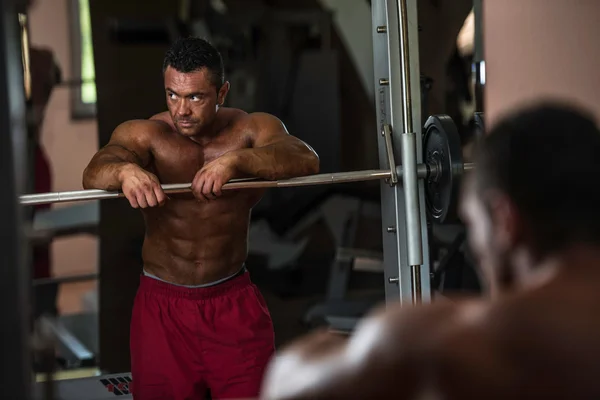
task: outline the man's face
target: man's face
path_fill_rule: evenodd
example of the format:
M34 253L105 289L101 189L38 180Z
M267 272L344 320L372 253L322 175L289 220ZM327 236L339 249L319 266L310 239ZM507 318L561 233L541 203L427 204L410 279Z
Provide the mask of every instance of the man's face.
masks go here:
M510 263L511 255L514 249L514 224L510 221L512 217L507 211L508 204L501 204L506 201L500 198L492 199L493 204L489 204L487 197L485 204L481 195L475 188L473 183L468 183L464 189L460 207L462 219L467 228L469 245L476 258L485 285L493 295L506 284L513 268Z
M165 71L164 78L165 88L168 108L174 124L179 133L185 136L197 136L214 121L218 109L223 103L228 90L228 84L224 84L221 88L216 88L212 82L210 72L205 68L198 71L187 73L180 72L169 66Z

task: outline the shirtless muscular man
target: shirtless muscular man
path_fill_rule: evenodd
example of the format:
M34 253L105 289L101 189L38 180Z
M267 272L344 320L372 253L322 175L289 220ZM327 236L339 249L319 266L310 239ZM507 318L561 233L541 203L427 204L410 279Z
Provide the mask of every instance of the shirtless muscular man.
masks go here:
M491 286L492 298L436 302L418 307L390 307L365 319L349 340L323 331L317 332L294 343L275 358L266 375L261 398L272 399L588 399L600 398L600 260L600 193L594 180L600 175L600 134L592 118L578 110L561 104L545 104L530 107L503 118L483 141L475 159L477 166L465 187L461 213L468 227L470 243Z
M274 336L271 318L261 295L251 281L244 265L247 254L247 237L251 211L264 192L255 190L221 191L222 185L233 178L252 177L274 180L317 173L319 168L318 156L307 144L289 134L280 120L266 113L248 114L238 109L222 107L230 86L224 79L223 63L219 52L204 39L186 38L175 42L166 54L163 67L165 91L168 111L144 120L129 120L116 128L108 144L93 157L83 174L83 186L87 189L122 190L132 207L142 209L146 230L142 253L144 266L131 320L131 360L134 397L139 400L160 399L202 399L209 388L213 398L239 398L257 396L264 370L274 351ZM165 196L160 184L192 182L192 194Z

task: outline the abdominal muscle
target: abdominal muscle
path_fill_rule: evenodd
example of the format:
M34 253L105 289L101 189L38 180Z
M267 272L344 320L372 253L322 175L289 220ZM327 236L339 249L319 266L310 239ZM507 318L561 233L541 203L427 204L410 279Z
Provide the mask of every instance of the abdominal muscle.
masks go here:
M169 199L163 207L143 210L146 223L146 234L142 251L145 271L165 281L181 285L201 285L217 281L239 272L247 256L247 240L251 208L254 204L249 204L248 197L241 195L233 195L204 203L192 198Z

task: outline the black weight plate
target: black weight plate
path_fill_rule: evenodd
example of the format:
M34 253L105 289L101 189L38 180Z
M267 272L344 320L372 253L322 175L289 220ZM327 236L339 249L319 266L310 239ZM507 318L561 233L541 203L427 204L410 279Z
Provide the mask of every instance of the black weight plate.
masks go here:
M481 138L484 134L485 133L484 114L481 112L476 112L474 115L475 134L477 139Z
M425 188L427 211L433 222L440 224L445 223L450 223L458 221L458 212L457 207L463 171L463 164L461 143L457 128L452 119L446 115L435 115L428 118L424 127L424 138L423 147L425 163L437 166L437 173L433 172L425 182Z

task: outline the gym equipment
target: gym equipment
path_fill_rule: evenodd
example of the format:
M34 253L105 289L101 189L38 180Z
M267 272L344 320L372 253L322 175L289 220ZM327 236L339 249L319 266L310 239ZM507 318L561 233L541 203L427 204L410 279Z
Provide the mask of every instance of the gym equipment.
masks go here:
M95 201L90 202L70 205L66 207L54 208L37 211L33 219L32 229L40 240L50 240L74 234L84 234L96 235L100 217L100 207L99 202Z
M25 241L22 232L24 212L15 199L17 193L23 193L25 188L26 162L26 142L27 134L26 106L19 21L17 11L24 9L22 0L18 9L14 1L4 1L0 10L0 100L3 105L1 112L0 127L4 133L0 138L0 172L4 188L0 195L0 204L2 240L2 254L3 266L0 270L0 279L2 286L0 293L0 304L4 308L2 314L3 319L2 336L0 343L0 362L3 372L0 381L0 391L4 399L30 399L32 390L31 385L31 354L29 334L28 279L29 273L24 252Z
M130 388L132 381L131 373L122 373L118 374L102 375L91 377L71 379L59 380L53 382L53 398L65 400L89 400L132 399ZM45 399L44 395L48 382L42 381L36 383L34 390L34 399Z
M425 134L423 148L424 158L431 171L425 183L427 212L433 222L441 224L454 222L458 219L456 210L461 179L464 168L473 168L471 164L463 166L462 153L458 131L452 119L446 115L430 116L424 126ZM306 323L313 324L324 319L332 329L344 331L353 326L379 299L350 300L345 298L350 274L354 270L365 270L378 273L382 272L383 255L353 248L356 222L351 215L346 221L343 237L339 242L335 259L333 262L325 301L310 308L304 317Z
M54 361L59 363L64 369L69 369L95 365L98 351L98 316L96 310L85 310L80 313L50 317L43 317L48 333L53 337L56 348ZM99 201L92 202L70 205L66 207L52 208L37 212L34 217L32 226L28 235L32 241L47 242L75 234L96 234L100 216ZM71 275L34 279L32 283L33 289L37 292L53 286L58 289L59 285L80 282L98 280L98 272L84 274ZM36 296L36 302L41 300Z
M427 179L427 196L430 212L436 221L443 223L452 213L455 206L458 189L463 171L474 168L474 164L463 164L460 152L460 140L455 126L450 118L446 116L433 116L428 119L427 132L423 146L426 152L427 163L416 165L415 173L418 179ZM387 180L392 184L400 177L404 177L406 173L404 168L400 166L390 170L370 170L311 175L283 180L235 179L223 185L223 190L262 188L278 188L334 184L374 180ZM121 191L86 190L55 192L20 196L20 204L25 205L37 205L42 204L118 198L125 197ZM162 184L163 191L168 194L187 193L191 192L191 184ZM392 152L388 152L389 162L393 162ZM387 148L392 146L389 142Z
M278 269L282 269L292 264L301 254L305 249L308 243L308 239L303 239L297 242L280 238L271 230L268 223L264 220L252 221L250 225L248 239L248 248L250 253L266 256L267 267L273 270Z
M475 262L469 256L469 248L466 242L467 237L466 230L463 226L462 230L457 234L452 242L444 248L444 251L441 255L434 271L432 271L432 290L435 290L436 295L472 294L481 293L481 283L478 275L476 271Z
M435 165L436 174L430 174L426 186L426 203L428 212L433 220L440 223L449 222L455 222L458 218L456 211L463 167L462 150L458 130L450 117L444 115L429 117L425 124L424 156L428 165Z
M307 186L327 184L343 183L383 179L388 179L393 174L389 171L379 170L367 170L363 171L347 172L327 174L320 174L282 180L267 181L250 178L248 179L235 179L223 185L222 190L243 189ZM23 205L35 205L52 203L106 199L124 197L123 193L119 191L110 192L101 190L81 190L79 191L53 192L49 193L26 195L20 197L20 203ZM191 192L191 183L186 183L182 184L167 184L161 186L165 194L187 193Z
M51 318L42 316L41 319L45 327L47 335L53 338L53 342L56 352L55 360L59 359L65 369L79 368L84 367L92 367L96 365L96 356L92 348L98 346L93 346L88 343L84 343L79 336L74 333L72 328L77 325L81 326L80 330L89 327L97 328L97 322L93 319L97 319L96 314L76 314L68 318L63 317ZM80 320L75 322L75 318Z
M383 257L379 252L375 252L352 248L355 245L359 222L363 205L359 203L356 212L348 216L342 234L342 239L337 248L336 255L331 267L328 287L325 300L315 305L308 310L303 319L306 324L314 325L324 320L331 329L342 332L346 332L352 330L359 319L367 313L374 305L379 303L383 300L379 293L362 297L358 299L346 299L347 292L352 271L364 271L378 273L383 271L382 265Z
M399 146L394 153L396 159L401 161L403 168L408 168L410 174L403 178L404 184L391 187L381 183L382 231L384 259L384 284L387 302L426 302L430 301L429 276L429 255L423 250L428 248L427 221L425 198L425 181L414 179L419 165L424 162L423 155L418 146L422 144L420 107L418 103L421 96L418 80L420 73L417 64L410 61L419 59L417 0L371 0L374 79L376 91L376 107L378 130L383 130L386 125L393 127L394 144ZM387 165L386 141L380 136L378 140L380 165Z
M404 176L402 168L398 167L395 173L383 170L371 170L309 175L307 176L275 181L247 179L235 179L223 185L222 190L293 187L345 183L384 179L390 179L394 176ZM20 196L20 204L25 205L33 205L91 200L121 198L125 195L120 191L107 191L91 189L87 190L56 192L24 195ZM433 173L435 179L440 175L448 174L440 169L446 166L439 166L440 160L434 157L431 161L438 164L419 164L417 168L417 178L431 178ZM191 183L185 184L165 184L160 186L166 194L187 193L191 192ZM454 165L451 173L461 174L463 169L468 170L475 168L473 163ZM440 149L439 151L433 151L434 154L443 154L444 150Z
M58 277L44 278L35 279L32 285L37 286L50 284L73 283L97 280L98 276L97 273L93 273L89 274L84 274Z

